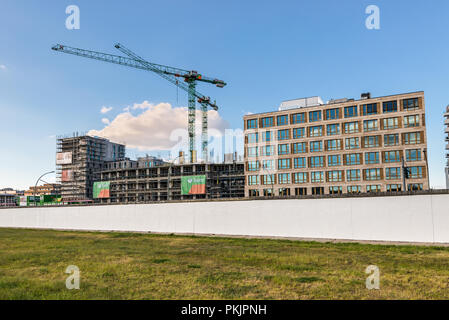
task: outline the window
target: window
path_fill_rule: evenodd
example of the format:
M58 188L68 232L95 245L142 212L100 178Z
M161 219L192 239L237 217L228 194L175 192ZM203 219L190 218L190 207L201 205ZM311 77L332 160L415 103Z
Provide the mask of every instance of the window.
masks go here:
M311 182L314 183L323 183L324 181L324 172L320 171L321 172L311 172Z
M265 131L262 135L262 141L265 142L269 142L273 140L273 135L271 131Z
M381 192L381 186L379 185L367 185L366 187L366 191L369 193L370 192Z
M347 118L357 117L358 115L358 113L357 106L349 106L344 108L344 117Z
M335 170L333 171L328 171L327 174L327 181L330 182L339 182L343 181L343 171Z
M297 139L304 138L305 136L305 129L303 128L294 128L293 131L293 139Z
M336 135L340 134L340 124L329 124L331 125L327 125L327 135Z
M395 129L399 128L399 118L397 117L393 117L395 118L388 118L382 119L383 123L383 129L386 130Z
M347 122L349 123L344 123L344 133L348 134L353 133L358 133L359 131L359 122Z
M400 184L388 184L386 190L387 188L387 192L400 192L402 189L402 185Z
M346 154L344 155L345 159L345 164L348 165L360 165L361 163L361 159L360 154Z
M259 176L257 175L251 175L249 176L248 177L248 185L258 185L259 183Z
M278 159L278 168L279 170L286 169L290 169L291 167L291 159Z
M410 179L414 179L423 178L423 167L409 167L409 177Z
M399 134L392 134L388 135L385 135L384 138L384 145L387 146L395 146L399 145Z
M404 126L405 128L416 127L420 125L419 122L419 115L411 115L409 116L405 116L404 119Z
M397 167L393 168L386 168L385 171L385 179L388 180L396 180L401 179L401 168Z
M366 169L364 170L365 178L366 181L372 181L381 180L381 169L379 168L375 168L373 169Z
M264 197L269 197L274 196L273 191L274 190L270 188L268 189L263 189L263 193Z
M269 174L271 175L263 175L262 178L262 184L265 185L271 185L275 184L275 175L273 174Z
M258 155L258 148L256 147L249 147L247 148L248 156L249 157L257 157Z
M403 110L406 111L411 111L418 110L419 108L419 103L418 98L414 98L410 99L404 99L403 102Z
M353 137L355 138L346 138L345 141L345 149L349 150L353 149L357 149L360 148L359 139L358 137Z
M323 195L324 193L324 187L312 187L312 195Z
M261 151L261 155L264 156L273 156L275 153L274 146L264 146L260 147Z
M322 141L313 141L311 142L310 143L310 152L319 152L323 151L323 147L321 146L323 146Z
M378 125L378 120L376 119L374 120L365 120L364 123L364 131L366 132L375 131L379 130Z
M300 157L302 158L294 158L294 167L295 169L302 168L306 168L306 158L304 157Z
M341 145L341 140L337 139L333 140L327 140L326 142L328 151L332 151L341 150L342 146Z
M408 145L413 144L420 144L421 142L421 133L419 132L414 132L412 133L407 133L403 134L403 138L404 144Z
M249 197L259 197L259 190L249 190Z
M288 115L279 115L281 116L277 116L277 125L279 126L284 125L288 125Z
M379 136L366 136L368 137L363 137L364 141L364 147L367 148L378 147L380 146L379 141Z
M294 173L293 176L294 183L298 184L307 183L308 181L308 177L307 173L301 172L297 173Z
M272 127L274 126L274 118L272 117L261 118L262 123L261 127L263 128Z
M249 119L251 120L247 120L247 129L256 129L257 127L257 119Z
M322 119L322 117L321 110L317 111L313 111L309 112L309 122L314 122L323 120Z
M281 144L279 145L278 146L278 155L285 155L290 153L289 148L289 144Z
M396 112L397 112L397 101L391 101L387 102L383 102L383 113Z
M263 160L262 165L263 169L272 170L274 169L274 160Z
M295 154L302 153L306 153L307 151L307 144L306 142L303 142L299 143L293 143L292 146L294 155Z
M350 170L347 170L347 181L360 181L360 170L358 169L354 169Z
M280 188L279 191L279 196L290 196L290 188Z
M329 187L329 194L342 194L342 187L340 186L332 186L334 187Z
M408 191L419 191L423 190L423 184L408 184Z
M259 169L259 161L249 161L247 167L248 167L248 171L258 171Z
M376 164L380 163L379 158L379 152L368 152L370 153L365 153L365 164Z
M341 164L341 156L339 155L329 155L328 158L328 166L340 166Z
M417 149L413 149L409 150L406 150L406 161L409 162L417 161L421 161L421 150Z
M340 117L340 109L336 108L334 109L330 109L326 110L326 120L330 120L339 119Z
M373 103L371 104L366 104L362 106L363 111L363 115L373 115L378 113L378 107L377 103Z
M324 167L324 156L318 156L314 157L310 157L310 166L311 168Z
M359 186L348 186L347 188L347 192L350 193L360 193L361 191L361 187Z
M281 184L289 184L291 183L290 174L288 173L280 173L282 174L278 174L278 183Z
M307 188L295 188L295 195L298 196L302 196L307 195Z
M290 130L288 129L284 129L286 130L278 130L278 139L279 141L286 140L290 139Z
M247 139L248 143L257 143L258 141L258 133L252 133L247 135Z
M312 126L314 127L309 127L309 137L319 137L323 135L323 126Z
M401 162L401 160L400 151L388 151L384 152L384 162L387 163L397 162Z
M292 114L291 124L298 124L305 123L305 113L299 113L295 114Z

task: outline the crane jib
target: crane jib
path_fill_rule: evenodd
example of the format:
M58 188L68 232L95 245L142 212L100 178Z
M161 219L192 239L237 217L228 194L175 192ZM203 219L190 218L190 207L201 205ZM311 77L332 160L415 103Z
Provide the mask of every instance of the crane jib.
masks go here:
M215 102L211 102L210 98L203 95L196 91L196 83L197 81L215 84L217 87L222 88L227 85L223 80L209 78L205 77L194 70L189 71L173 67L166 66L149 62L145 60L120 44L114 46L129 57L126 57L103 53L70 47L59 44L55 44L51 49L56 51L102 61L153 72L157 74L185 91L189 93L189 110L195 110L195 97L202 106L202 110L203 114L202 118L203 122L202 127L202 150L203 160L207 163L208 151L208 137L207 130L208 126L207 115L207 108L208 106L217 111L218 107ZM190 159L191 163L196 162L195 142L195 128L190 124L195 123L195 112L189 112L189 122L188 126L189 132L189 143ZM177 78L183 77L186 82L179 82Z

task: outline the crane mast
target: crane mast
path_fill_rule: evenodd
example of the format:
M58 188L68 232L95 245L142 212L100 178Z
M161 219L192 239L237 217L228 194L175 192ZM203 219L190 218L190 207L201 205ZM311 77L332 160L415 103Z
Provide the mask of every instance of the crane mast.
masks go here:
M196 161L195 141L196 101L200 102L202 114L202 131L201 140L202 158L206 163L208 159L208 107L218 111L216 103L211 101L209 97L203 95L196 91L196 81L213 84L220 88L227 86L224 81L217 79L206 77L195 71L190 71L178 68L152 63L145 60L119 43L114 47L129 57L126 57L71 47L59 44L52 47L52 50L83 57L102 61L153 72L177 86L188 93L188 125L189 147L190 162L192 163ZM178 78L183 78L184 82L179 81Z

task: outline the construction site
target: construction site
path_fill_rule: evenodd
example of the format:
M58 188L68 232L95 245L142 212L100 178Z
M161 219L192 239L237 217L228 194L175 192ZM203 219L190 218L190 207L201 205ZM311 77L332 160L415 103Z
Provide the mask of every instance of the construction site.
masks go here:
M117 43L114 47L127 56L120 56L76 48L58 44L51 48L55 51L151 72L160 76L188 94L188 161L184 162L184 151L180 151L178 164L148 157L131 160L125 157L125 145L113 143L106 139L85 135L66 137L59 137L57 141L57 176L62 185L61 191L63 203L129 203L172 200L228 198L244 197L244 162L237 163L237 156L227 163L213 164L208 161L208 108L218 110L216 102L196 90L197 82L212 84L221 89L227 85L223 80L207 77L193 70L186 70L148 62L122 45ZM196 121L196 103L201 104L201 159L197 158L195 129ZM204 180L204 186L194 188L187 193L181 191L182 180L191 181L188 177L199 177Z

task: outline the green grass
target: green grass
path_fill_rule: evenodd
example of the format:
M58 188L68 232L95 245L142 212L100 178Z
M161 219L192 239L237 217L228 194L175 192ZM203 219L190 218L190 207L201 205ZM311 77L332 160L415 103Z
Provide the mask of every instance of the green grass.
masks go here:
M219 238L117 233L94 233L0 229L0 299L449 299L449 248L443 247L370 245L351 243L341 244L258 239ZM66 269L70 265L77 265L81 272L81 290L69 290L65 289ZM380 290L366 290L366 266L375 264L381 269Z

